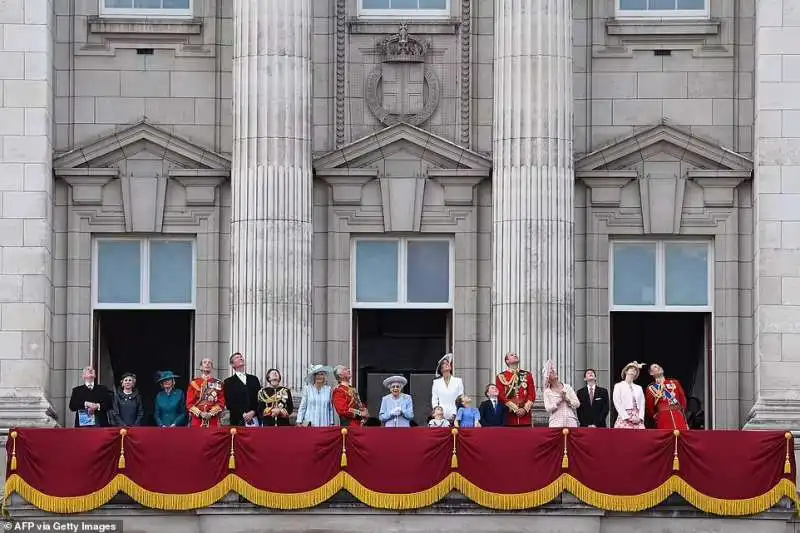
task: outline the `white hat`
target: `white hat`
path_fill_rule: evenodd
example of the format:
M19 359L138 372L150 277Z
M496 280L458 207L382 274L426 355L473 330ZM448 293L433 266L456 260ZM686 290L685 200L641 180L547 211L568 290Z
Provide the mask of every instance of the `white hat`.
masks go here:
M446 361L450 363L451 367L451 373L452 369L454 360L454 353L447 353L438 361L436 369L436 376L441 378L441 368L442 364Z
M624 381L628 368L635 368L638 377L641 368L646 365L637 361L634 361L629 363L624 366L621 372L621 377Z
M406 378L402 376L395 375L385 379L383 382L384 387L389 388L395 383L399 383L401 387L405 387L408 382Z
M334 370L329 366L317 364L310 367L307 374L306 379L307 383L312 384L314 383L314 377L318 374L322 373L327 374L331 374Z

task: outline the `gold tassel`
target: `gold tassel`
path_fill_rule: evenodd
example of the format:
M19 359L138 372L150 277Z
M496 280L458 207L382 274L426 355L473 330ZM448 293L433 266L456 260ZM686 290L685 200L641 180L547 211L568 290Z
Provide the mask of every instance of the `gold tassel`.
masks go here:
M562 461L561 465L562 469L569 469L569 463L567 447L567 440L569 433L569 429L565 427L562 431L564 438L564 445Z
M456 444L458 432L458 428L453 428L451 431L453 438L453 445L451 461L451 469L457 469L458 467L457 448Z
M118 463L118 469L126 469L126 464L124 448L124 441L127 431L125 428L120 429L121 443L120 455Z
M347 428L341 428L342 442L342 450L340 462L340 468L344 468L348 466L346 451L346 436L348 432Z
M791 474L790 449L792 435L789 431L785 433L786 443L786 453L784 467L784 474Z
M231 442L230 453L228 465L228 469L233 470L237 467L236 466L234 451L234 442L235 436L237 432L236 428L230 428Z
M11 470L13 471L17 469L16 445L16 441L18 434L16 431L11 431L10 435L12 439L12 455L10 465Z
M674 443L674 450L673 463L672 467L673 471L680 471L680 465L678 455L678 439L681 432L677 429L672 432L675 438Z

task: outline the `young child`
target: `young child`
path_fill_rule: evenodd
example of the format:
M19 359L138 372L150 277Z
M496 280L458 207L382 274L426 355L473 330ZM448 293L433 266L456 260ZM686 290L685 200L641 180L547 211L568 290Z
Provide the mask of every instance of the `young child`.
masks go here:
M465 394L461 394L456 400L457 412L455 422L455 427L466 428L471 428L480 427L480 414L477 408L471 407L471 398Z
M488 398L479 405L480 418L482 427L505 426L505 419L508 412L508 408L498 400L499 391L495 384L491 383L485 387L485 396Z
M446 428L451 426L448 420L444 418L444 409L440 406L438 406L433 409L431 421L430 419L429 423L429 427L442 427Z

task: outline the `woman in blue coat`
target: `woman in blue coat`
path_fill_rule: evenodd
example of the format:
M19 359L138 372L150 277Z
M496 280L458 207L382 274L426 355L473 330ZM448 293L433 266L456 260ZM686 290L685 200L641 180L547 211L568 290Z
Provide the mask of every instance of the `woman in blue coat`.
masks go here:
M182 427L186 426L188 422L188 418L186 410L186 401L184 391L175 388L175 378L179 376L174 375L172 371L159 371L156 377L156 383L160 385L162 389L157 395L155 401L154 417L157 426L162 427Z

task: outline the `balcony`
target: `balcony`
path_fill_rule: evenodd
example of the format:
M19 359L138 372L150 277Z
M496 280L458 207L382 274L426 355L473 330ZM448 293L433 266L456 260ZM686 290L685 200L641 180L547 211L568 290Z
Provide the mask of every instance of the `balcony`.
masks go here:
M224 527L227 533L252 530L275 531L376 531L390 525L403 530L504 531L535 531L542 527L573 531L600 531L623 519L627 528L641 522L660 531L705 529L710 518L731 522L725 526L783 531L796 513L797 495L793 437L782 432L754 431L643 431L604 429L529 429L483 428L452 433L448 429L336 428L295 428L223 429L174 428L86 429L14 429L8 441L7 509L15 519L72 515L80 518L125 519L125 530L159 531L175 527L175 521L198 522L191 530Z

